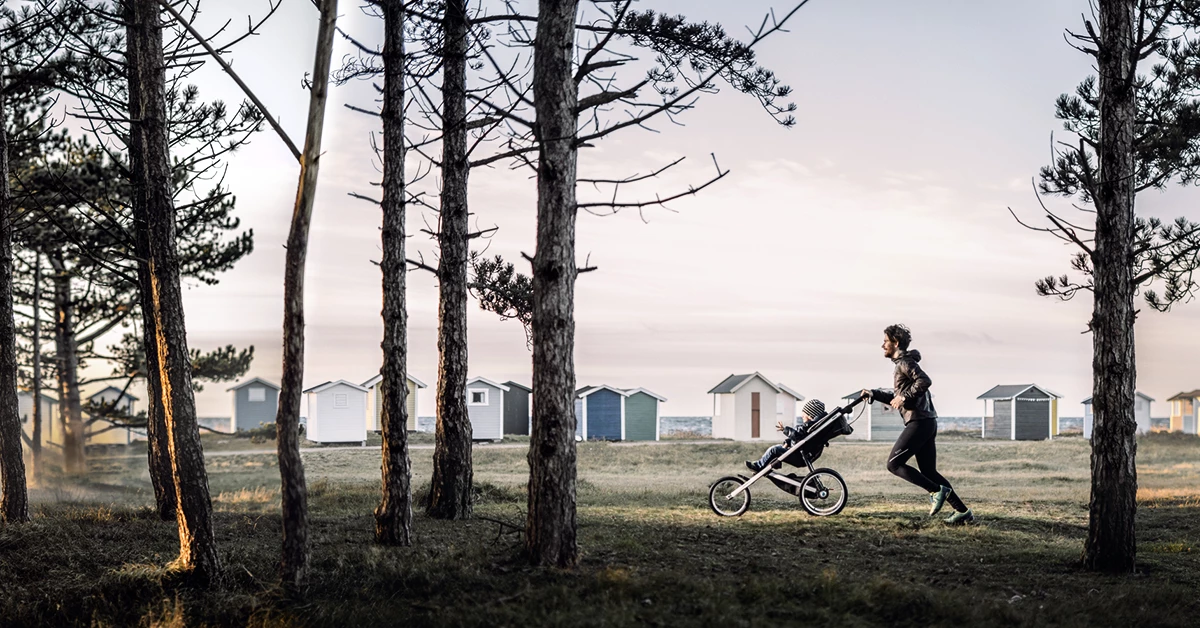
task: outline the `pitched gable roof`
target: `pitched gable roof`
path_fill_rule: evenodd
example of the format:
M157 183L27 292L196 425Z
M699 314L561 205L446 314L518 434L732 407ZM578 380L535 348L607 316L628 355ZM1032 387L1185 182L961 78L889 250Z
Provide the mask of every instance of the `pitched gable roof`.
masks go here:
M661 402L667 402L666 398L644 388L636 388L632 389L626 389L625 393L629 396L639 393L645 394Z
M328 381L303 391L303 393L319 393L339 385L344 385L362 392L369 392L368 388L343 380L334 380L332 381Z
M1019 385L998 385L976 398L981 400L992 399L1011 399L1017 397L1031 388L1035 388L1053 398L1061 398L1061 395L1035 384L1021 384Z
M1181 392L1167 399L1167 401L1188 400L1196 398L1200 398L1200 389L1198 389L1188 392Z
M376 374L375 376L366 381L361 384L363 387L370 388L379 383L382 379L382 374ZM410 374L406 374L408 380L415 384L418 389L424 388L428 387L424 383Z
M584 398L601 390L609 390L625 397L630 396L630 392L607 385L600 385L598 386L586 386L576 391L576 398Z
M466 384L468 386L474 383L482 383L506 392L510 389L508 386L494 382L490 380L480 377L475 377L467 381Z
M520 390L529 393L533 392L531 388L512 381L508 381L504 383L511 388L516 388Z
M802 401L806 399L804 396L793 390L781 383L776 386L781 390L794 398L798 401Z
M735 392L748 382L755 378L759 378L777 392L783 392L778 386L766 378L758 372L739 375L730 375L718 385L708 392L708 394L726 394Z
M251 379L226 389L227 392L235 390L257 383L273 389L277 391L281 390L281 386L257 377Z

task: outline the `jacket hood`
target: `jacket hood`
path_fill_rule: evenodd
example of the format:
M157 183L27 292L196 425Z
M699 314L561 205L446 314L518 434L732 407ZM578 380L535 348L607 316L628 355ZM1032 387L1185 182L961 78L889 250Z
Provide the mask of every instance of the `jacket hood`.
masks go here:
M919 351L914 349L901 352L900 355L893 360L894 362L898 362L902 360L910 359L915 362L920 362L921 358L921 355Z

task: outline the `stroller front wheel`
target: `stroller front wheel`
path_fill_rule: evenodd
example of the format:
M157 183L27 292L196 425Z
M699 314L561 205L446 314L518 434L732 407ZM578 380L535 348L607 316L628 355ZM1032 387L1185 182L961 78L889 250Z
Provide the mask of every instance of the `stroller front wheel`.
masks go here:
M711 485L709 493L709 505L718 516L739 516L748 510L750 503L750 493L748 488L731 498L727 496L744 483L745 479L735 476L728 476L718 480Z
M803 481L800 493L800 501L805 510L815 516L827 516L839 513L845 507L848 495L848 490L845 481L836 471L826 468L814 469Z

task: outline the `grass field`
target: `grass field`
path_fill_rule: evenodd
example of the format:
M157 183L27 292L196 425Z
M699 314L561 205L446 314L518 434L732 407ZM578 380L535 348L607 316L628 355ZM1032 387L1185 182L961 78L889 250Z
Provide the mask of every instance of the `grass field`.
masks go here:
M932 625L1195 626L1200 609L1200 438L1156 434L1139 441L1139 572L1129 576L1102 576L1081 571L1079 560L1087 522L1088 444L1079 437L1027 444L940 437L940 466L979 516L977 525L953 529L925 516L926 496L883 470L888 444L835 441L818 463L838 470L850 484L850 504L839 516L808 517L796 500L763 481L755 486L750 511L740 518L717 518L706 505L709 482L740 470L743 460L761 454L762 445L740 443L580 444L578 512L582 564L570 572L528 568L519 559L527 449L479 445L474 454L478 498L475 521L442 522L416 515L414 547L385 549L372 544L372 509L378 498L379 450L306 451L312 521L313 584L300 599L284 599L273 586L280 539L278 475L273 455L239 453L245 444L208 434L208 468L227 587L214 593L188 590L165 567L178 549L174 525L154 519L144 455L93 458L88 483L63 483L36 489L33 523L0 528L0 626L43 625L421 625L512 626L729 625L927 626ZM413 481L422 493L429 480L432 450L416 449Z

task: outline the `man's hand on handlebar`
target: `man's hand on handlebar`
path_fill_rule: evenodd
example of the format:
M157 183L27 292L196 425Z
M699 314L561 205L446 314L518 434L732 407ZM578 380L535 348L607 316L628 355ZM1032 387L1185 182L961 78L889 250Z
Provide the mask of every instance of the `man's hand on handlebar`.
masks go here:
M868 389L863 389L860 395L870 401L871 399L872 401L872 391Z

